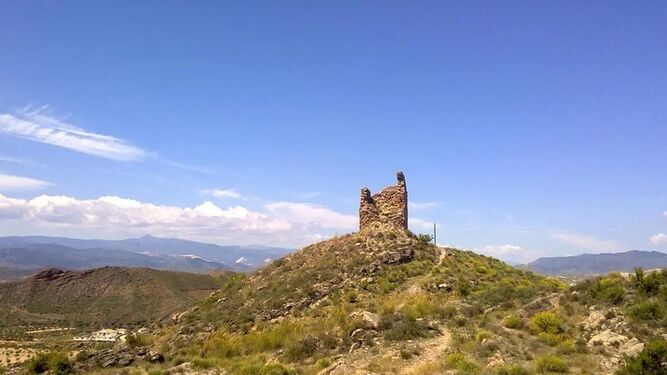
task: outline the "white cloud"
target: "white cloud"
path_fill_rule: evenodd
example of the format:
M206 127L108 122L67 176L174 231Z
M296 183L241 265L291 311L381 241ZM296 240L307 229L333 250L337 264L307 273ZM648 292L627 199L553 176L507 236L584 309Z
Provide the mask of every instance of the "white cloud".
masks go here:
M503 245L488 245L482 248L475 250L479 253L512 262L526 263L531 261L542 255L540 252L526 250L517 245L507 244Z
M409 217L408 222L409 227L414 228L418 231L428 230L432 230L433 228L433 222L429 221L419 218Z
M565 243L582 249L596 251L606 251L611 252L620 250L621 248L615 241L609 240L603 240L597 239L591 236L563 231L554 231L550 233L552 237Z
M7 191L30 190L39 189L52 185L48 182L31 178L4 174L0 174L0 191Z
M300 246L325 238L336 231L345 232L357 227L357 217L340 214L325 207L291 202L268 203L259 213L242 206L220 207L209 201L194 207L185 207L158 205L115 196L105 196L95 199L79 199L75 197L43 195L30 199L16 199L0 194L0 221L14 222L37 233L50 233L54 234L73 233L80 237L116 237L148 234L195 239L219 243L249 244L258 243L280 246Z
M322 206L312 204L289 202L274 202L263 206L273 215L284 218L290 222L308 226L318 226L324 228L329 228L352 229L357 228L358 224L358 218L354 216L342 214Z
M656 234L650 237L649 242L654 245L662 245L667 244L667 235L662 233L658 233L660 234Z
M424 210L434 208L442 204L441 202L414 202L410 201L409 203L408 201L408 206L410 209L417 210Z
M233 189L205 189L201 192L210 195L217 198L232 198L237 199L241 198L241 194L236 191Z
M41 114L41 110L33 112L22 112L17 116L10 114L0 114L0 132L13 136L38 142L53 145L96 156L121 161L130 161L143 159L147 155L146 151L134 146L123 140L115 137L86 131L52 117Z

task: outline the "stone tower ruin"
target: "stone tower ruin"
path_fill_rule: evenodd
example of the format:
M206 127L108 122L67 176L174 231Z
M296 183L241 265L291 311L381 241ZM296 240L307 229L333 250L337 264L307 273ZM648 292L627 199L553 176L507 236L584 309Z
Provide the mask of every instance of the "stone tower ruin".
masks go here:
M372 195L369 189L365 187L361 189L361 198L359 212L360 231L372 224L378 222L391 224L402 229L407 230L408 226L407 188L403 172L399 171L396 173L397 179L397 184L385 188L380 192Z

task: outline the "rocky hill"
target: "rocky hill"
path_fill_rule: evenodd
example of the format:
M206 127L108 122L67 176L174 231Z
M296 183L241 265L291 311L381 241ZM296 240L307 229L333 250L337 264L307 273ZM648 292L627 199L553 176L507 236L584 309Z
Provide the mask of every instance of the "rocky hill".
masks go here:
M667 254L655 251L647 251L634 250L626 252L614 253L584 254L575 256L555 257L546 257L540 258L524 266L534 272L546 275L585 276L592 276L605 274L611 272L632 272L635 268L639 267L647 269L662 268L667 268Z
M234 274L227 278L220 288L195 306L173 315L173 325L156 332L140 347L119 347L130 373L205 374L308 374L331 375L362 374L615 374L667 374L667 344L662 337L667 326L666 292L667 272L641 272L631 275L612 274L569 286L556 279L514 268L496 259L461 250L434 246L428 236L416 236L407 230L407 189L401 173L396 184L371 197L369 190L362 190L360 213L362 219L360 231L311 245L276 261L251 274ZM89 353L81 360L76 360L72 367L83 372L99 370L98 353ZM152 353L165 362L146 361L146 353ZM123 371L117 368L102 371Z
M196 303L218 288L226 276L214 277L206 275L138 268L105 267L84 271L65 271L58 269L48 269L20 282L0 283L0 327L8 327L21 325L42 326L46 325L57 326L127 326L153 323L170 317L172 313L186 308Z

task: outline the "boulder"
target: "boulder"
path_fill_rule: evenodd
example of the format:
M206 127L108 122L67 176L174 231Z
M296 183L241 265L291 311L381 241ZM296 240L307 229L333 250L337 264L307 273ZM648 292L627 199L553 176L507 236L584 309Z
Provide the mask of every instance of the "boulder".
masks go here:
M147 361L155 363L160 363L164 362L165 359L162 353L159 352L149 351L145 358Z
M632 338L626 342L619 348L619 352L624 355L629 356L635 356L641 352L644 348L644 344L640 342L637 338Z
M587 319L582 322L584 331L592 331L596 330L600 328L602 324L606 319L604 315L601 311L592 311L589 315Z
M355 311L350 314L350 318L362 320L365 326L369 329L376 329L379 327L380 319L380 315L366 311Z
M612 331L607 329L591 337L588 343L589 346L601 345L605 347L618 348L623 344L628 341L628 337L625 336Z

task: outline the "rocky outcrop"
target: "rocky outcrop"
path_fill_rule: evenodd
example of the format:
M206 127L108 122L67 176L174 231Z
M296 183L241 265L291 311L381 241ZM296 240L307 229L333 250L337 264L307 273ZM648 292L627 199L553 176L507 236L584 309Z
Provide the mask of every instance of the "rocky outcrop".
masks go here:
M400 170L397 174L397 184L387 187L380 192L372 195L369 189L365 187L361 189L361 196L359 212L360 230L363 230L375 222L388 223L402 229L407 230L408 226L407 189L404 175Z

